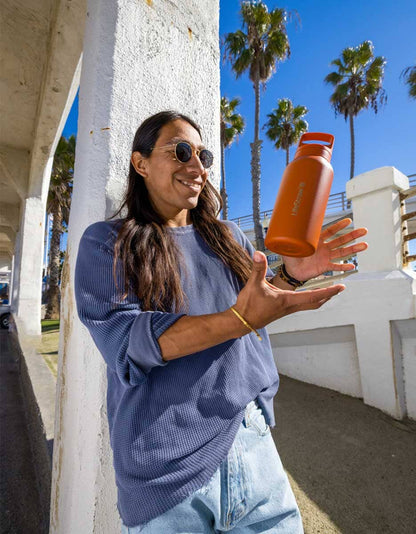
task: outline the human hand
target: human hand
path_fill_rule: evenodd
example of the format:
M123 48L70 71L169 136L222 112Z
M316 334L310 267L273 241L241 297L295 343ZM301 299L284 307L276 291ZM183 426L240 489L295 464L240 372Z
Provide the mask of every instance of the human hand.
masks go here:
M352 245L344 246L361 237L367 235L367 228L356 228L337 238L330 240L335 234L345 228L352 222L350 218L346 218L333 224L322 231L317 248L314 254L308 257L296 257L282 256L286 269L291 276L300 281L308 280L328 271L349 271L355 268L354 263L335 263L336 260L341 260L352 256L367 249L369 245L365 242L361 241Z
M282 290L269 283L265 278L267 271L267 258L263 253L256 251L253 257L253 267L251 275L245 286L238 295L237 301L234 307L254 329L261 328L272 322L285 316L300 311L318 309L331 298L345 289L345 285L339 284L326 288L297 292Z

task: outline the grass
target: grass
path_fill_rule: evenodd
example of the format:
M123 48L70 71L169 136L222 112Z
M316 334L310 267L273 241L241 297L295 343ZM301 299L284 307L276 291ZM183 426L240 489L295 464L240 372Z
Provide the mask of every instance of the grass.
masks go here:
M59 334L60 320L41 320L41 329L42 333L41 337L41 341L38 347L38 351L42 356L55 378L57 377L58 356L59 338Z
M43 320L41 321L41 325L42 333L45 332L51 331L51 330L55 331L57 328L59 332L60 319L56 319L58 320Z

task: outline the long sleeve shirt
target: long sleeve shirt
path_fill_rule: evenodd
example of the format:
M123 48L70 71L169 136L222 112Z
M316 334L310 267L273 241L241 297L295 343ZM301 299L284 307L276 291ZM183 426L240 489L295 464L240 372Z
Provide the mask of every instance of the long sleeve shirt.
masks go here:
M107 411L118 495L118 509L126 526L135 526L146 522L175 506L207 482L227 455L243 418L245 406L256 398L270 426L274 426L273 398L277 391L279 380L266 329L260 329L261 342L253 332L217 345L205 350L166 362L162 358L158 338L184 314L180 313L142 310L138 298L130 295L124 300L120 300L120 279L117 288L113 278L113 250L120 220L96 222L87 228L80 241L75 274L75 293L79 318L88 329L107 365ZM242 286L234 273L206 244L194 226L169 228L183 258L184 266L180 273L182 286L187 300L187 315L202 315L224 311L234 304ZM236 240L252 255L254 250L244 233L233 222L223 222L229 225Z

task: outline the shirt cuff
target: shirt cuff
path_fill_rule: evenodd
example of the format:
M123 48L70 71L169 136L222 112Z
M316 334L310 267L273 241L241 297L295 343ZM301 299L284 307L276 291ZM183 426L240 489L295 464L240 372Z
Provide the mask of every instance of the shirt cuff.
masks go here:
M179 314L159 312L142 312L135 320L132 326L129 336L129 342L127 350L128 355L144 373L148 374L154 366L165 366L168 362L163 360L158 341L158 338L181 317L186 314Z

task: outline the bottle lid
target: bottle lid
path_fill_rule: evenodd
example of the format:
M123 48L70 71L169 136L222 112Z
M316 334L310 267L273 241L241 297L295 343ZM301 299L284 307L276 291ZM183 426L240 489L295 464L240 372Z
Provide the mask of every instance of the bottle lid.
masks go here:
M334 143L334 136L331 134L319 132L309 132L302 135L295 155L295 159L301 156L310 155L321 156L330 162ZM320 141L326 144L315 143L312 141Z

